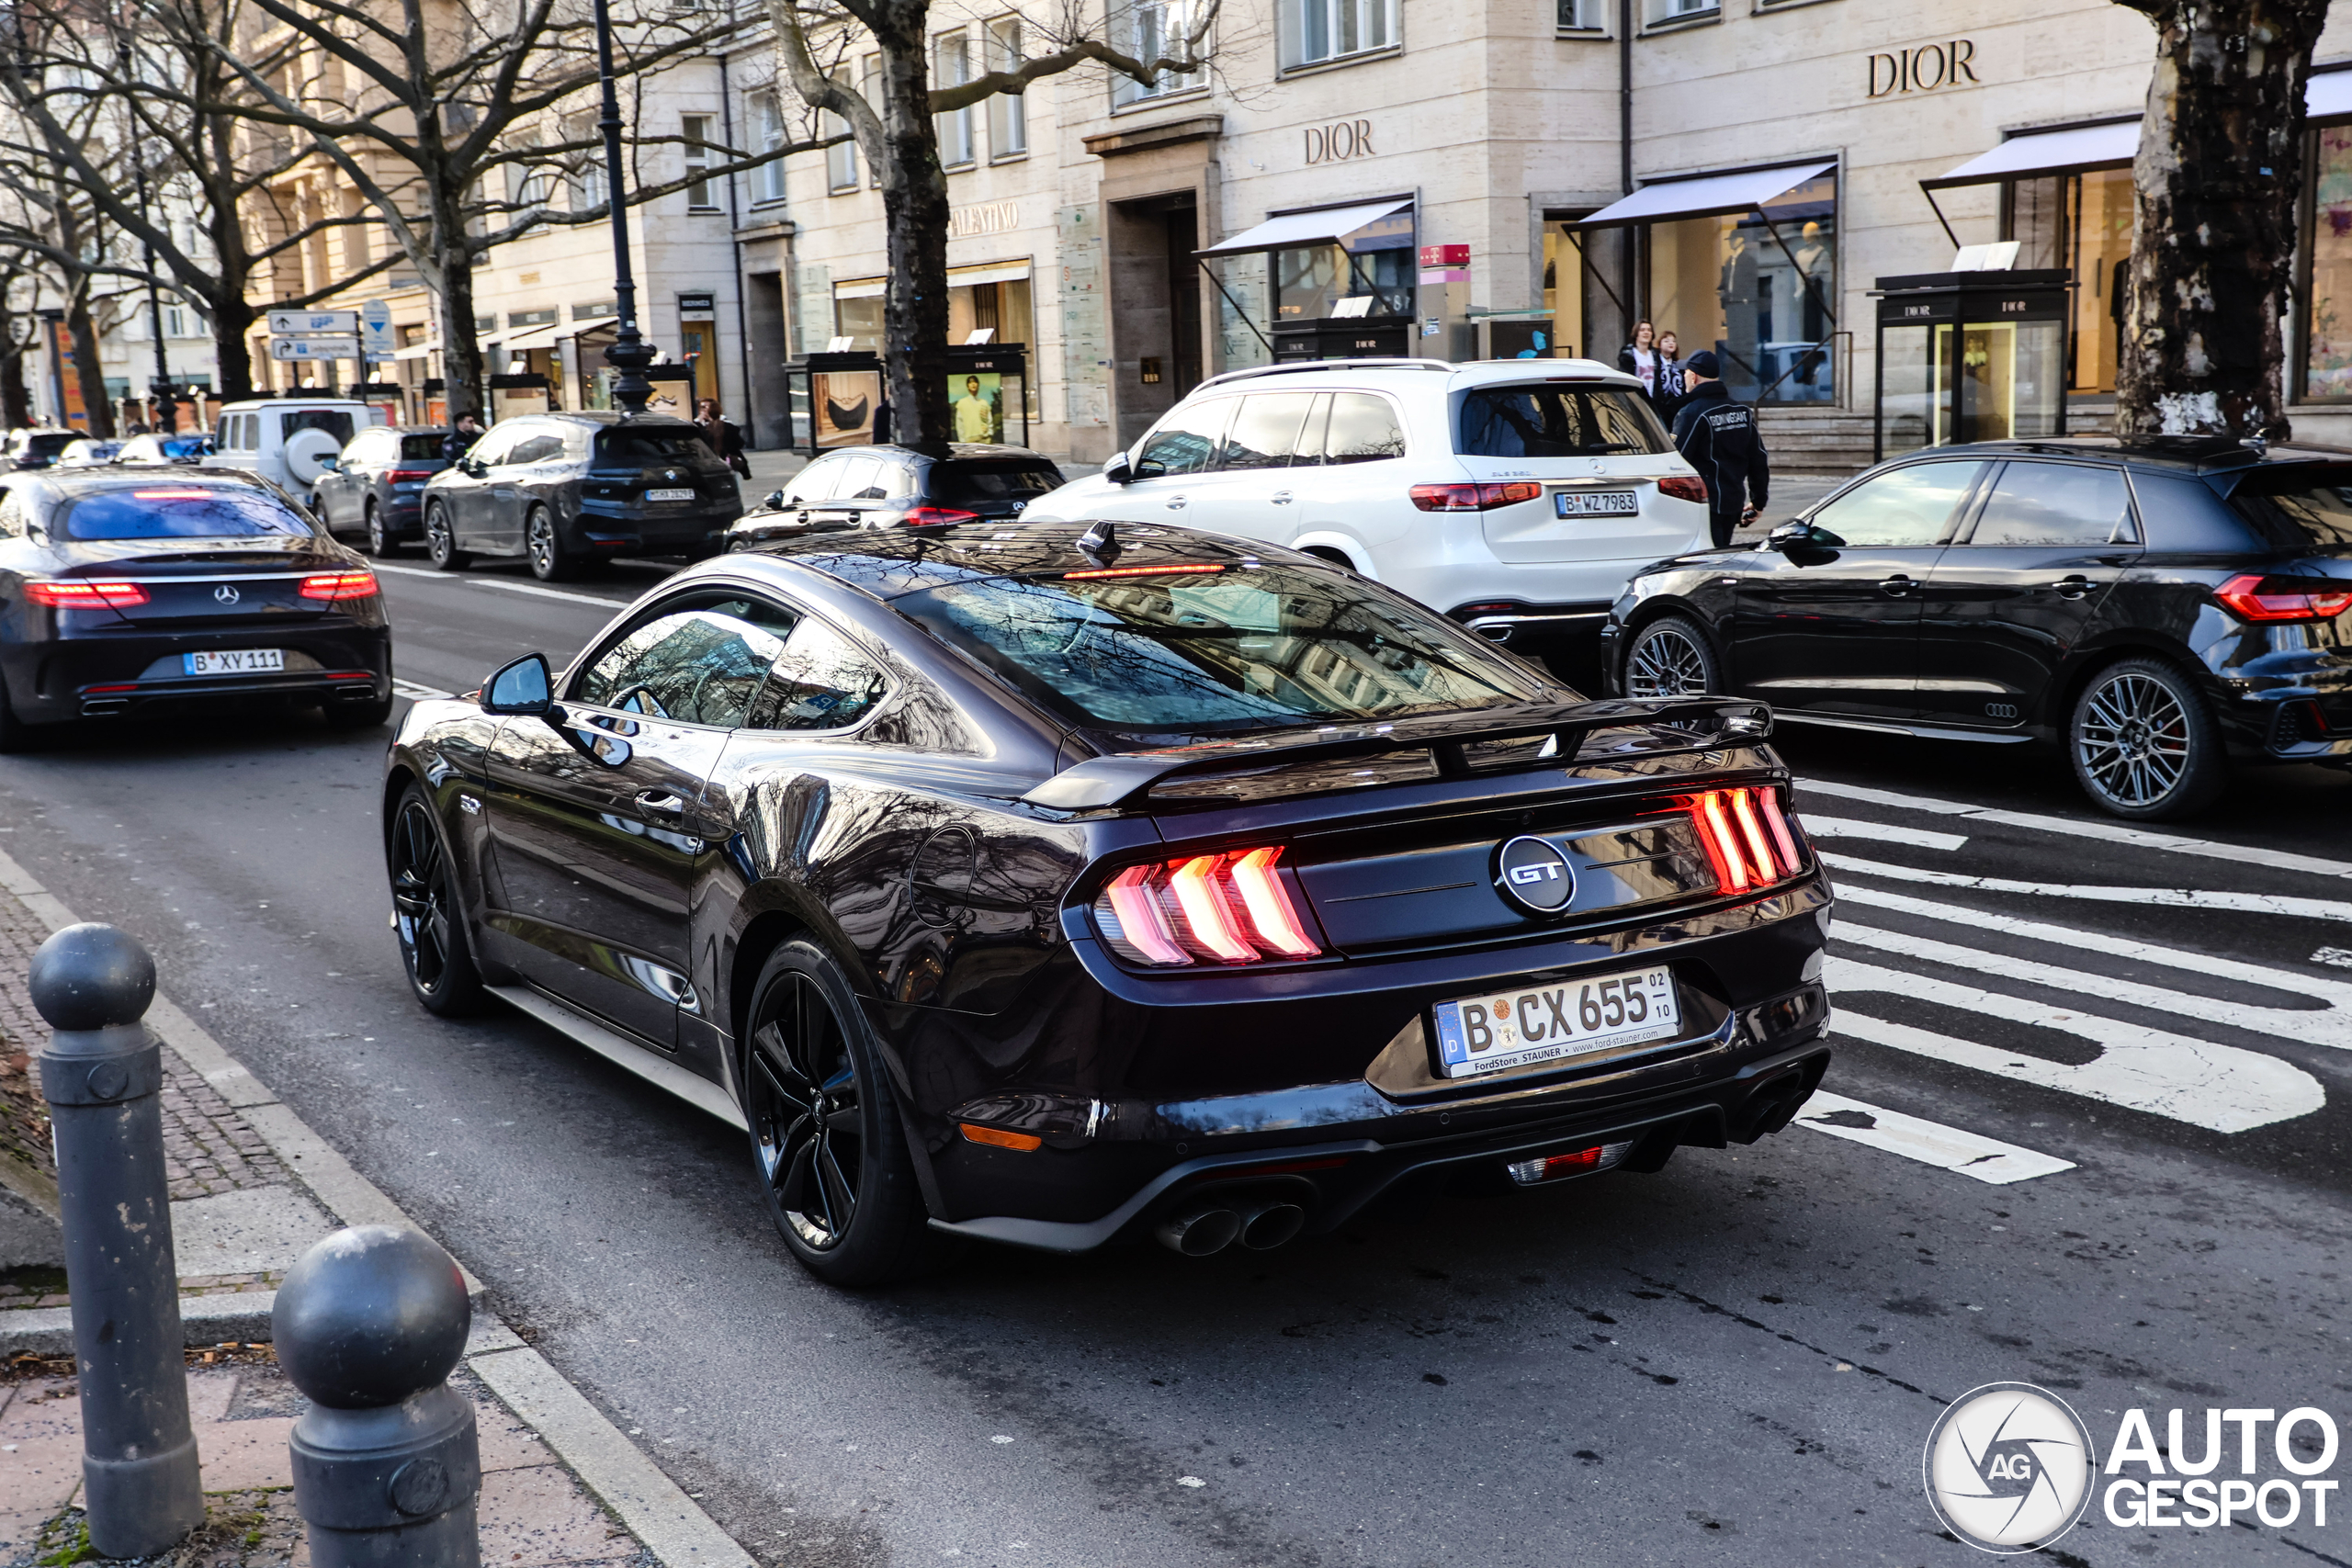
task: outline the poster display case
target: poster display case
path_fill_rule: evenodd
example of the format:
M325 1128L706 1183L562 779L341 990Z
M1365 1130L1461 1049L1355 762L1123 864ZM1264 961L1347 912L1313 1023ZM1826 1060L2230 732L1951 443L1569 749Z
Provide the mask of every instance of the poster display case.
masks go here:
M1878 278L1874 448L1876 461L1928 446L1987 440L2062 436L2066 433L2066 377L2071 279L2064 269L1913 275Z

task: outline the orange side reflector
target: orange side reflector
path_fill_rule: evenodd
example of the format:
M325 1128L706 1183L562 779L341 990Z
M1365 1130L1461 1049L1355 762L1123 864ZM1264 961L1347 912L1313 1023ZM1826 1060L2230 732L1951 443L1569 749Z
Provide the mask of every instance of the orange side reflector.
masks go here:
M972 1123L959 1123L960 1131L967 1140L974 1143L1023 1152L1032 1152L1041 1147L1042 1140L1039 1136L988 1127Z

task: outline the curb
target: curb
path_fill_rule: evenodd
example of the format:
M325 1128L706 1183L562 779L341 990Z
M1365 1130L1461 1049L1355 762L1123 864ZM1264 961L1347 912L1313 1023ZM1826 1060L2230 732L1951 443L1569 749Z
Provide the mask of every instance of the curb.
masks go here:
M549 1362L481 1306L481 1282L459 1263L476 1314L465 1361L667 1568L756 1568L755 1561ZM345 1225L386 1224L424 1231L182 1010L158 993L144 1021L161 1041L240 1111L302 1185ZM207 1346L230 1338L267 1340L275 1292L182 1298L181 1310L189 1345ZM70 1307L0 1313L0 1353L72 1354ZM5 851L0 851L0 886L54 932L79 919Z

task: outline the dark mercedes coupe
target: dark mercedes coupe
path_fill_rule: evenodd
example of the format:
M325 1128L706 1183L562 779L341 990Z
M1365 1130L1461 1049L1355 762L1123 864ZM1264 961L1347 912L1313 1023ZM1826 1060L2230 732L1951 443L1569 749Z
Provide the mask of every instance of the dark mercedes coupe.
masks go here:
M1384 1192L1430 1182L1508 1192L1611 1168L1657 1171L1677 1146L1749 1143L1787 1124L1826 1067L1821 962L1832 893L1792 814L1766 708L1740 698L1593 702L1417 604L1303 554L1180 529L1044 524L857 531L761 547L682 571L628 609L560 673L535 654L496 671L475 697L418 703L390 750L382 816L398 936L412 988L428 1010L455 1014L494 995L744 1129L781 1235L813 1272L844 1285L903 1276L954 1235L1073 1252L1146 1235L1190 1256L1330 1229Z

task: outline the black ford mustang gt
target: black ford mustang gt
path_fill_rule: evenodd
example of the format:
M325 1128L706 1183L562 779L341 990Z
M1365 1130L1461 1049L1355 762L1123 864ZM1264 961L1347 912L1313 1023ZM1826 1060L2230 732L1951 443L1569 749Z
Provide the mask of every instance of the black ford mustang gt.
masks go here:
M1189 1255L1328 1229L1400 1182L1437 1179L1510 1190L1613 1168L1655 1171L1678 1145L1751 1142L1787 1124L1826 1067L1821 959L1832 893L1787 805L1789 775L1767 746L1770 711L1744 699L1589 702L1422 606L1299 553L1180 530L1042 524L858 532L764 547L687 570L633 604L559 675L535 654L495 673L477 698L417 704L391 746L382 807L397 926L411 983L426 1008L456 1013L492 993L746 1130L774 1217L794 1253L829 1280L870 1283L922 1267L941 1232L1073 1252L1146 1233Z

